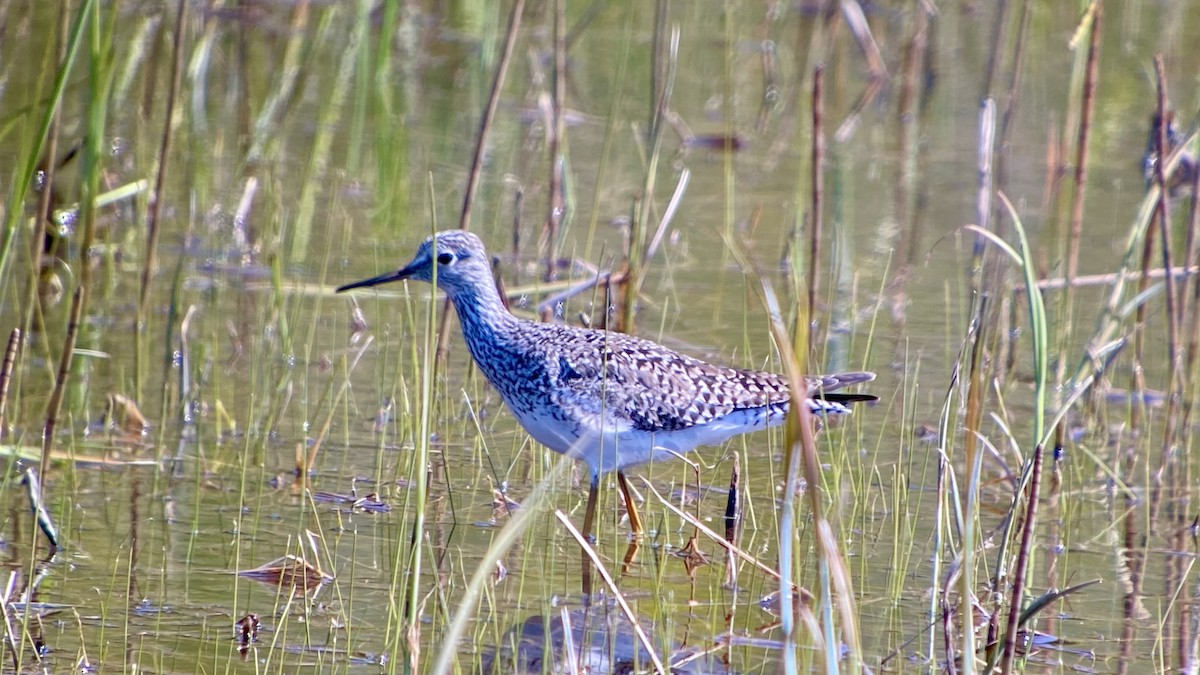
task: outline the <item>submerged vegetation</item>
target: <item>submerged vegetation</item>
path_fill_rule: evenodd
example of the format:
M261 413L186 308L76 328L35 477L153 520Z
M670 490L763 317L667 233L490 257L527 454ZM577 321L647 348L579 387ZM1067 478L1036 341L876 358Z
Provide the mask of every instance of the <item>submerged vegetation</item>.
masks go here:
M0 379L1 495L9 577L0 594L0 659L6 672L680 672L1194 670L1200 661L1193 431L1200 380L1200 176L1196 156L1196 2L668 2L100 2L0 3L0 173L7 191L0 214L0 333L9 336ZM602 489L596 541L578 535L589 476L528 439L466 356L447 304L424 285L395 285L349 299L332 293L339 284L396 268L430 232L458 226L481 234L510 309L523 316L639 334L708 360L788 374L871 369L881 402L818 431L801 413L782 427L629 473L648 534L635 539L611 489ZM594 598L580 595L580 550L596 576Z

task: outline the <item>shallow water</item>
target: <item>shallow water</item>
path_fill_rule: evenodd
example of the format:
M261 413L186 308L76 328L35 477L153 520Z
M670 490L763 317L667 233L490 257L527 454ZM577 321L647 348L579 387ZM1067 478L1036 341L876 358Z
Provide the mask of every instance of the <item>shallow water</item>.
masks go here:
M82 663L106 672L392 672L402 669L406 599L393 593L410 569L418 473L430 476L418 584L420 669L429 668L472 574L510 516L494 491L523 504L559 459L528 440L474 368L456 331L445 370L434 377L429 465L415 465L432 289L417 283L344 298L331 288L402 264L431 229L455 227L475 134L506 16L485 2L400 7L389 72L342 60L358 20L352 6L263 3L228 12L191 10L186 77L153 292L138 365L133 337L144 240L145 201L103 210L91 295L56 448L82 457L156 460L145 466L56 461L44 490L65 544L37 583L47 671L64 672ZM891 77L846 140L831 139L865 85L863 56L841 25L827 66L827 271L822 283L823 370L870 369L880 374L868 390L884 399L820 436L826 493L857 593L863 660L874 669L921 670L942 632L928 630L935 525L937 448L921 438L923 425L935 427L969 320L965 270L971 241L958 228L975 221L977 105L993 22L984 4L943 4L931 41L936 74L911 153L903 155L896 113L910 4L865 6ZM654 222L686 168L688 189L649 269L638 311L638 333L696 356L744 367L779 368L752 276L738 266L724 236L742 237L773 287L785 294L792 282L781 269L797 219L807 209L808 97L800 82L817 17L804 6L677 2L667 15L681 39L671 108L698 136L738 139L729 153L665 133ZM1061 509L1043 509L1030 592L1103 579L1045 611L1039 627L1074 643L1030 657L1034 667L1150 672L1176 660L1172 631L1195 588L1176 535L1190 522L1190 491L1173 493L1155 513L1148 506L1159 454L1149 455L1122 478L1137 500L1126 503L1110 474L1125 412L1118 402L1104 427L1091 414L1073 419L1082 432L1061 463ZM567 82L570 219L558 247L566 276L581 280L613 266L644 172L639 147L647 117L653 7L605 5L570 47ZM628 539L611 480L603 485L597 548L662 652L713 651L694 670L776 671L783 635L758 602L779 584L749 565L730 583L721 547L701 535L695 544L710 562L690 572L679 555L695 531L636 481L651 534L627 565ZM1081 275L1115 270L1143 190L1140 162L1153 101L1152 56L1163 51L1184 126L1194 97L1196 3L1127 2L1106 5ZM497 254L516 309L529 315L545 295L539 247L549 173L532 63L549 71L551 21L541 6L529 8L484 166L472 227ZM1057 235L1043 227L1048 135L1065 120L1076 2L1034 10L1005 188L1030 231L1046 276L1062 276ZM464 672L486 659L506 631L580 616L580 550L557 519L544 511L503 559L458 650ZM133 3L99 10L114 23L115 80L105 172L109 188L154 175L170 61L164 40L174 19L155 5ZM698 504L695 472L680 461L639 469L655 488L720 532L731 468L739 460L746 500L740 547L777 566L783 439L776 429L702 451ZM38 101L35 86L56 18L48 7L6 9L0 117L18 125L0 137L2 164L14 165ZM36 446L66 325L69 291L26 341L7 418L14 443ZM24 588L45 549L16 478L0 486L14 589ZM335 580L303 597L236 574L289 553L314 560ZM1027 457L1030 410L1028 342L1021 343L1001 414ZM986 460L982 486L986 568L995 564L995 536L1012 492L1000 461ZM3 274L3 326L16 326L29 272L27 229ZM104 408L111 392L134 397L152 427L132 437L105 427ZM294 481L295 456L315 451L309 488L355 499L374 492L391 509L374 513L309 494ZM81 137L87 70L75 70L64 102L63 146ZM587 479L577 472L552 485L551 505L581 523ZM260 118L283 81L289 37L300 36L296 88L274 117ZM1076 303L1076 344L1090 334L1103 294L1089 289ZM604 301L587 292L554 311L572 323ZM257 614L257 642L239 656L236 622ZM67 237L68 260L54 270L69 290L78 266L78 240ZM1008 468L1019 466L998 423L983 426ZM1150 354L1165 350L1161 301L1151 307ZM362 18L372 51L381 37L382 9ZM1128 594L1128 559L1141 555L1140 593ZM1129 512L1146 549L1123 550ZM1158 359L1148 366L1151 389L1166 388ZM774 88L764 85L764 50L774 57ZM814 591L820 582L811 564L798 581ZM72 199L70 164L63 169L64 204ZM813 545L809 523L801 519L800 547ZM582 16L586 3L568 7L569 26ZM1056 325L1061 297L1046 295ZM1112 377L1126 387L1127 359ZM626 632L615 649L636 652ZM355 302L367 328L355 331ZM21 668L35 668L26 644Z

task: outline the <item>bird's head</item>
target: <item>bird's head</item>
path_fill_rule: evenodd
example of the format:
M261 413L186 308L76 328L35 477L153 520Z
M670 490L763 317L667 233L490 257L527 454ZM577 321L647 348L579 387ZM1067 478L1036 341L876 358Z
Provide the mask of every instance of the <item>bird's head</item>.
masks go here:
M480 288L489 288L493 284L487 252L481 240L474 234L460 230L446 230L431 235L421 244L412 260L405 266L395 271L341 286L336 290L340 292L408 279L437 283L438 287L452 297Z

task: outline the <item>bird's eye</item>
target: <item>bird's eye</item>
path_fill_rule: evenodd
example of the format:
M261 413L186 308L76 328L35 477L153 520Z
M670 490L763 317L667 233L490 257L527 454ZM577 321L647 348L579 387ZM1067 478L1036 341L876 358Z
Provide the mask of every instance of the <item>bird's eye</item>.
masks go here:
M455 259L453 254L449 253L442 253L437 256L437 260L439 264L444 265L449 265L453 263Z

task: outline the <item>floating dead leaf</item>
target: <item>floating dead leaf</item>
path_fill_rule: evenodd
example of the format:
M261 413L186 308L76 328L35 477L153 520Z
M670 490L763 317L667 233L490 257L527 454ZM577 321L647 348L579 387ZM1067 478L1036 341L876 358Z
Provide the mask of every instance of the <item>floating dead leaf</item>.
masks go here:
M333 577L323 573L318 569L297 556L289 554L255 568L237 572L237 574L264 583L306 592L310 591L332 581Z
M1022 656L1031 656L1043 650L1061 652L1085 658L1096 658L1093 650L1082 648L1074 648L1069 646L1075 643L1061 638L1055 635L1039 631L1023 628L1018 630L1016 638L1017 653Z
M1044 649L1057 651L1095 659L1094 651L1087 649L1073 648L1068 645L1076 644L1055 635L1039 631L1034 631L1023 629L1018 632L1018 639L1019 650L1022 646L1027 653L1031 653Z
M320 491L313 491L312 496L313 502L332 503L348 506L352 509L370 513L383 513L390 512L391 506L385 502L381 501L377 493L373 493L360 497L344 494Z
M698 545L697 536L693 535L684 547L674 552L673 555L681 559L684 563L686 572L689 576L693 576L696 570L700 567L709 563L708 557L699 549Z
M370 513L381 513L390 512L391 508L389 504L379 499L378 493L370 493L353 501L352 508Z
M75 605L60 603L55 603L35 602L31 603L19 602L6 603L6 607L11 610L22 614L28 610L31 616L39 618L45 618L75 609Z
M918 426L914 429L913 434L920 442L928 444L935 443L938 437L939 429L931 424L925 423Z
M685 146L689 148L699 148L717 152L739 152L746 147L746 140L739 135L715 134L693 136L685 140Z
M124 395L116 393L110 393L107 398L108 404L105 419L107 429L118 429L128 434L140 436L151 426L139 409L136 403L130 398Z
M500 489L493 488L493 508L492 521L497 522L512 515L517 510L521 507L520 503L507 497Z
M250 644L258 641L258 632L261 627L261 622L257 614L252 613L248 613L238 621L236 625L239 648L242 653L248 648Z
M770 615L777 617L781 616L781 594L778 589L761 598L758 602L759 607ZM801 607L811 607L815 598L807 590L800 588L794 588L792 598L793 606L797 611Z

